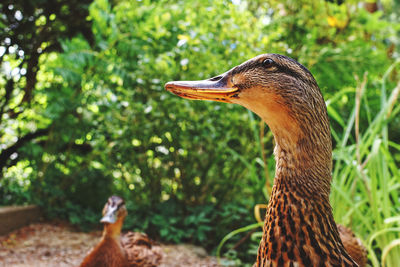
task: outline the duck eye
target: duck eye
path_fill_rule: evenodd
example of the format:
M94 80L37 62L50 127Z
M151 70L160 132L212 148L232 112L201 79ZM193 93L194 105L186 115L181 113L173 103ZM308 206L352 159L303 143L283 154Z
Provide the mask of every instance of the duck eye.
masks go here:
M268 58L266 59L261 63L266 67L270 67L274 62L272 59Z

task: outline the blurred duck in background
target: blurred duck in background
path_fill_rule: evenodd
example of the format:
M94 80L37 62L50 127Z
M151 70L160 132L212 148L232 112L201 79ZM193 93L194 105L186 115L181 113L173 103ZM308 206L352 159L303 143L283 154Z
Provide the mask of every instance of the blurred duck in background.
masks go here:
M121 197L115 196L111 196L105 205L103 211L103 216L100 221L104 226L103 234L100 241L88 254L80 265L82 267L155 267L159 265L163 257L163 252L160 246L157 245L144 234L135 232L129 232L121 237L121 231L125 217L127 216L127 212L124 201Z

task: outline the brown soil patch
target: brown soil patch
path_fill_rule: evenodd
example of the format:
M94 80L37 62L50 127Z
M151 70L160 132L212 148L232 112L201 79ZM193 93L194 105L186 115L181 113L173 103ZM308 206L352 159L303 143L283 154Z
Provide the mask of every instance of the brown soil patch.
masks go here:
M27 267L37 267L41 266L52 267L57 267L78 266L86 254L99 240L101 235L101 231L96 231L88 233L77 232L67 225L62 223L38 223L24 227L5 236L0 236L0 266ZM199 247L188 245L161 245L166 254L160 267L177 267L181 266L204 267L218 267L215 257L208 256L205 250Z

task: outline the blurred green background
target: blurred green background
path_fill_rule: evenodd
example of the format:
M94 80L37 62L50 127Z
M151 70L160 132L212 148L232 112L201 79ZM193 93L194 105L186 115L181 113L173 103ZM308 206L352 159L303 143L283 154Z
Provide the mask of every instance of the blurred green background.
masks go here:
M1 3L0 30L0 205L23 204L27 203L41 205L47 218L67 220L86 231L97 227L101 209L109 195L118 194L126 199L129 215L125 224L126 229L143 231L163 242L188 242L201 245L214 252L223 237L230 233L226 243L220 245L221 252L227 259L224 264L242 266L253 263L262 228L244 227L256 223L252 210L257 203L267 203L274 174L272 134L259 118L240 106L180 99L164 90L163 85L170 80L192 80L209 78L261 53L279 53L292 57L310 69L318 82L325 97L332 126L334 167L331 201L337 222L351 227L368 248L370 264L374 266L397 266L400 255L400 106L397 99L400 88L400 2L393 0L369 1L263 1L225 0L207 1L53 0L6 0Z

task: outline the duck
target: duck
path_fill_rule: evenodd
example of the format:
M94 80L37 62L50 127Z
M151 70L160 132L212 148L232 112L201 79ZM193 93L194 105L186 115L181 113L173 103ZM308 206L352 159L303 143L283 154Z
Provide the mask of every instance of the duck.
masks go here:
M103 216L100 221L104 225L101 239L97 245L89 252L80 265L80 267L154 267L159 266L163 257L163 253L162 248L158 245L145 234L136 232L129 232L121 238L121 231L124 220L127 215L127 210L125 204L124 199L118 196L110 196L102 211Z
M258 248L256 266L260 267L271 266L309 267L314 266L359 266L346 250L341 239L333 214L329 199L332 176L332 146L330 126L324 99L316 80L308 69L293 59L283 55L270 53L259 55L221 74L206 80L192 81L172 81L165 84L166 90L180 97L192 100L205 100L238 104L257 114L269 127L273 134L275 143L274 154L276 165L274 181L263 226L263 234Z

